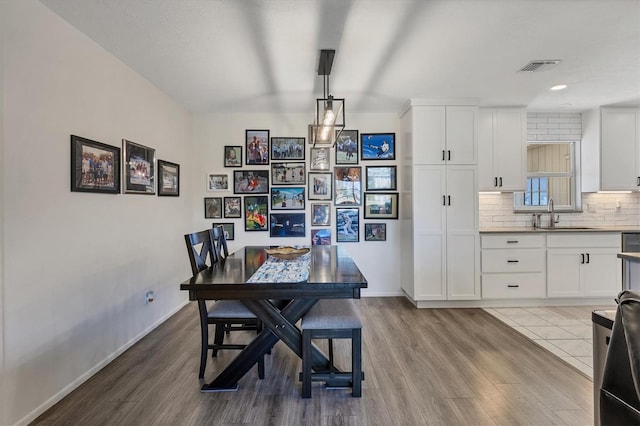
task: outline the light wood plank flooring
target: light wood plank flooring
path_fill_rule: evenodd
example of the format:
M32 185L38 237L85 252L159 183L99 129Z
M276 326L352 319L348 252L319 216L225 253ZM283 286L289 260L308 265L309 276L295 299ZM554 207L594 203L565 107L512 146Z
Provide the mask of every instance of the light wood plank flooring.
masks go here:
M205 424L246 425L525 425L593 425L592 382L578 371L481 309L416 309L403 298L367 298L357 301L365 326L363 333L363 363L366 376L362 398L352 398L348 389L329 390L314 382L312 399L300 399L301 384L297 380L301 362L281 341L266 359L266 379L259 381L255 369L244 377L237 392L201 394L199 390L202 383L197 377L199 361L199 328L196 304L191 303L123 354L34 422L38 425L201 425ZM208 362L205 379L209 380L235 355L231 350ZM350 349L349 341L335 341L337 363L348 369ZM232 340L243 340L252 336L232 332Z

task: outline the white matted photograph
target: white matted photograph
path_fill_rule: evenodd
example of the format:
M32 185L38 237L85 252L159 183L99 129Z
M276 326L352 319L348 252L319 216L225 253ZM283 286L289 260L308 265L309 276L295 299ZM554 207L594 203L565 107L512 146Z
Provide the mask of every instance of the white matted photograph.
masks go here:
M229 175L224 174L207 173L207 190L212 192L219 191L229 191Z

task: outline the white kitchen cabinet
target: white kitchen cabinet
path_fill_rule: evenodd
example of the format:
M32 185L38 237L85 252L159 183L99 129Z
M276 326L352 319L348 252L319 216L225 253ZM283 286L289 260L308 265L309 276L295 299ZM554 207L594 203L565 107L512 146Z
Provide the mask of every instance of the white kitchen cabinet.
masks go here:
M620 251L621 240L620 233L596 233L575 234L555 234L547 235L547 296L551 298L590 297L609 297L614 298L621 291L621 264L616 254Z
M545 236L540 234L535 235L515 234L499 234L495 235L482 235L481 240L481 271L482 299L515 299L542 298L546 297L545 264Z
M401 192L401 202L406 208L402 209L401 223L402 235L402 290L419 306L421 301L446 300L471 300L480 298L478 211L475 123L477 107L467 105L457 106L427 105L411 105L401 118L401 134L404 168Z
M640 111L636 109L616 108L601 108L600 127L601 134L600 157L600 190L640 190Z
M414 247L416 282L414 288L416 298L422 300L440 300L475 299L479 297L479 281L476 276L479 250L477 224L477 198L474 193L476 186L476 168L472 166L437 166L419 165L414 167L414 174L418 190L414 197Z
M478 157L479 179L479 191L524 191L526 187L526 133L527 123L526 110L522 108L508 108L488 109L480 108L478 115Z
M476 115L477 107L469 106L429 106L421 105L412 107L414 130L414 164L430 164L434 165L455 164L463 164L470 165L477 164L476 121Z

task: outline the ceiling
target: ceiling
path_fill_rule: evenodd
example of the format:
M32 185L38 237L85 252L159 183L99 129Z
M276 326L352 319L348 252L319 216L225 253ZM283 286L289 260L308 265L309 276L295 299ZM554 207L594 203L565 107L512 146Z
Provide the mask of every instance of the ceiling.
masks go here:
M316 75L320 49L337 50L330 78L332 95L346 98L346 112L399 112L409 98L477 98L482 106L526 106L533 111L578 111L603 105L640 106L640 0L107 0L40 0L45 5L194 113L219 112L313 112L315 98L323 95L322 77ZM561 63L552 69L530 73L518 71L531 60L562 59ZM569 87L555 93L548 89L559 83Z

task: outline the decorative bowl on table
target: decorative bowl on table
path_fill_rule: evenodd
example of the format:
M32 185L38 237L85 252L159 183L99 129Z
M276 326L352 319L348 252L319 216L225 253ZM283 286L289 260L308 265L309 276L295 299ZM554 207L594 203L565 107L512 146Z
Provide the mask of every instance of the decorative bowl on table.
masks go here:
M265 252L269 255L281 259L288 260L295 259L309 252L311 250L308 248L297 248L289 246L282 247L268 249L265 249Z

